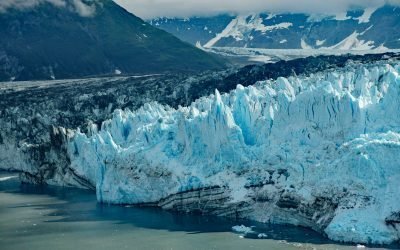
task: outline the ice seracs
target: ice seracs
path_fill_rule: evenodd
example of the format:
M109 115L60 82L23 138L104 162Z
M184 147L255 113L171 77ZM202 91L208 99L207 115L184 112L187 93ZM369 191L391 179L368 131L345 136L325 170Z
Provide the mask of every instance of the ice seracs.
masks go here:
M176 109L150 102L135 112L116 110L113 119L105 122L89 136L78 131L70 140L68 148L72 169L79 175L96 186L98 201L119 204L148 203L170 209L205 211L220 215L238 216L264 222L287 223L306 226L325 233L333 240L361 243L388 243L398 240L400 226L396 219L400 209L399 194L400 166L398 159L400 152L400 64L377 64L347 67L341 70L320 73L307 77L280 78L275 81L265 81L246 88L240 85L233 92L221 95L217 90L213 96L200 98L189 106Z

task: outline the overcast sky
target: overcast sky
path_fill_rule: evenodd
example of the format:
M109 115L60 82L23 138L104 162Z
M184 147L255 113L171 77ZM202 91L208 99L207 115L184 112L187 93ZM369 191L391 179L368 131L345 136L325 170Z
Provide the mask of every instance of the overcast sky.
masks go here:
M160 16L179 17L189 17L195 15L211 15L225 12L242 13L266 11L290 12L313 13L322 13L331 14L343 12L349 8L358 7L371 7L379 5L383 5L385 1L389 1L393 4L400 4L400 0L114 0L118 3L133 13L143 18L151 18Z
M175 17L209 16L221 13L246 13L267 11L276 12L293 12L302 13L333 14L342 13L347 10L353 8L359 8L374 7L382 5L386 2L400 6L400 0L114 0L134 14L145 19L164 16ZM80 14L84 16L90 16L95 13L95 6L90 3L97 0L65 0L0 0L0 13L6 11L10 8L18 8L22 9L31 8L43 3L51 3L56 6L63 7L71 6Z

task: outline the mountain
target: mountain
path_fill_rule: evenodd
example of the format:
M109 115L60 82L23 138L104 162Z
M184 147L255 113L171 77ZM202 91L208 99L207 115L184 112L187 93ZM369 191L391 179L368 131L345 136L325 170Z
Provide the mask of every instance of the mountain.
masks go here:
M281 49L320 49L359 50L382 49L386 48L393 49L400 49L400 8L388 5L360 10L354 10L332 16L326 15L316 15L281 13L260 13L248 15L223 15L212 17L196 17L183 19L177 18L159 18L148 21L154 26L165 30L188 42L206 47L235 47Z
M11 8L0 13L0 81L17 80L73 78L90 76L95 75L160 73L168 71L184 71L189 72L210 69L220 68L224 65L220 59L206 53L187 43L183 42L166 32L153 27L110 0L82 1L78 8L74 5L80 1L66 0L62 6L57 6L49 1L43 2L35 7L23 9Z

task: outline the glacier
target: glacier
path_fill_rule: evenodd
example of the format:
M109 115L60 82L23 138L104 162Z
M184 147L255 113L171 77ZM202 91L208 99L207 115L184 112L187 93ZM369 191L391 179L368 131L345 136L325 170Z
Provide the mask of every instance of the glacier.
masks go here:
M238 85L236 89L226 94L221 94L216 90L214 95L200 98L187 107L174 108L154 102L148 103L134 111L117 109L110 120L103 122L100 127L92 122L87 133L60 128L54 133L66 139L52 138L59 145L65 143L65 162L68 166L68 171L58 171L54 178L47 180L47 184L79 186L77 178L96 188L98 202L117 204L133 204L155 206L182 212L195 212L249 219L269 223L284 223L309 227L326 235L333 240L347 242L389 244L400 239L400 166L398 159L400 152L400 63L393 61L364 64L351 64L341 69L334 69L306 76L291 77L262 81L248 87ZM23 166L25 172L35 172L28 166Z
M238 85L236 89L227 94L222 95L216 90L214 95L198 99L189 106L176 109L156 103L149 103L134 112L127 110L116 110L112 119L104 122L100 128L93 124L88 135L77 131L71 135L68 144L68 153L75 173L90 182L96 189L98 201L116 204L149 204L189 212L193 210L220 215L243 217L261 222L286 223L310 227L337 241L364 243L389 243L400 240L400 164L398 160L400 153L400 63L379 64L347 66L343 69L314 74L310 76L282 78L259 82L253 86L245 87Z

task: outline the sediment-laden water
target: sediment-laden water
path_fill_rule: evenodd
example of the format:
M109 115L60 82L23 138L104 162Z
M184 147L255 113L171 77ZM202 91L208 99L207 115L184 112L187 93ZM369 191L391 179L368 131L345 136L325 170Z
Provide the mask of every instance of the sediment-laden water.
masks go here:
M84 190L50 187L41 187L20 184L16 174L0 173L0 246L1 250L14 249L52 249L161 249L279 249L356 249L356 245L339 245L310 230L291 226L272 226L245 221L236 221L227 219L195 215L176 214L163 211L159 209L113 206L97 203L95 194ZM255 233L245 236L232 232L232 226L241 225L252 226ZM262 233L267 239L252 239ZM386 247L394 250L400 246Z

